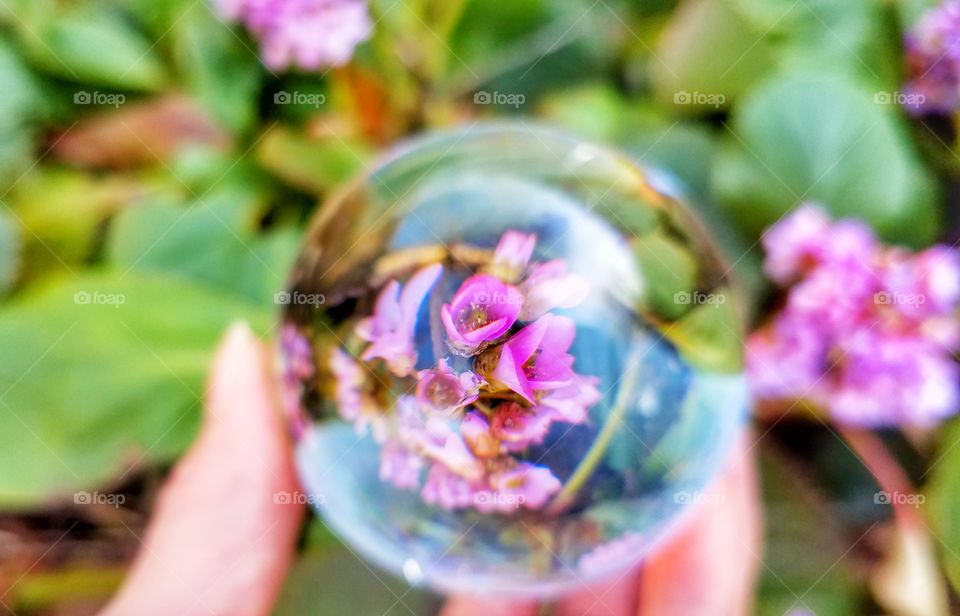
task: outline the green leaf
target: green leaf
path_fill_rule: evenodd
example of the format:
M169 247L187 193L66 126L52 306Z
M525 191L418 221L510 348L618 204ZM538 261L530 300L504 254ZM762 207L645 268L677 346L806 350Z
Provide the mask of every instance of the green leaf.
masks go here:
M61 12L43 13L36 23L23 23L20 36L33 61L50 74L89 86L101 86L121 89L155 91L165 84L167 78L164 66L156 56L152 44L120 14L106 6L87 5L74 7Z
M50 282L0 309L0 348L4 348L4 361L0 363L0 507L20 509L68 500L75 491L102 486L141 466L167 460L181 452L194 433L202 397L205 372L214 346L228 322L243 317L262 330L270 315L228 296L173 278L139 272L120 273L98 272Z
M796 73L764 83L738 106L713 172L714 193L727 209L730 219L753 237L802 201L819 201L836 216L857 216L872 224L885 239L919 246L932 240L936 229L935 186L891 108L874 103L873 95L837 75Z
M808 0L798 3L787 0L721 0L733 4L751 22L754 35L774 42L776 62L781 69L806 68L817 71L828 65L833 71L842 71L874 87L887 90L896 88L900 78L900 33L896 27L892 6L875 0L847 0L843 2L832 0Z
M374 156L374 150L368 143L356 138L329 138L322 140L311 140L286 127L277 126L267 132L256 147L256 161L268 171L292 186L312 194L322 194L341 184L367 168Z
M39 166L21 178L7 198L7 204L16 215L23 228L24 252L22 277L32 278L49 269L69 269L74 264L86 261L97 247L97 233L103 224L111 215L141 194L147 192L148 188L129 177L119 175L101 176L75 170Z
M684 357L694 365L706 369L726 373L740 372L743 368L743 327L733 294L727 289L721 288L708 293L698 293L687 296L684 300L695 306L670 326L666 326L663 330L664 337L673 342Z
M257 199L248 193L227 188L219 190L187 206L165 202L158 202L127 210L116 219L108 249L109 259L119 267L173 273L249 300L261 306L273 306L274 294L283 287L299 242L298 231L291 229L260 235L256 232L256 213Z
M36 79L25 66L6 40L0 37L0 92L4 93L0 98L0 185L5 193L7 187L29 168L33 158L33 123L46 107L39 84Z
M960 515L960 447L955 446L960 439L960 421L953 420L942 433L939 450L931 459L938 460L932 467L930 479L925 491L929 504L928 508L933 534L939 539L940 553L946 574L955 590L960 593L960 527L957 523Z
M299 559L288 576L272 614L276 616L288 616L309 614L313 616L339 616L344 613L344 606L348 606L351 614L380 614L387 616L435 613L437 600L422 591L412 589L392 576L361 561L359 557L341 548L323 552L310 552Z
M688 0L678 9L665 29L650 65L651 77L655 99L681 113L712 111L727 107L738 96L759 79L770 72L771 43L766 37L753 35L750 22L726 2L719 0Z
M249 130L257 120L258 96L263 76L259 60L225 24L212 13L214 7L206 1L193 4L178 16L171 33L176 63L188 89L196 96L225 127L238 132Z

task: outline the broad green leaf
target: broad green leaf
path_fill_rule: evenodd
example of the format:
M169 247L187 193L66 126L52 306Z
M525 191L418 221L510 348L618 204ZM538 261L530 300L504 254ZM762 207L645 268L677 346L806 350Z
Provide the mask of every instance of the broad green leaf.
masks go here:
M97 232L110 216L149 189L130 177L121 175L101 176L75 170L41 167L36 168L19 181L5 201L24 227L24 276L31 278L48 269L66 269L89 258L97 245Z
M774 42L774 57L779 69L800 68L819 70L826 66L856 77L875 88L887 90L898 86L900 71L899 32L896 28L892 5L874 0L847 0L843 2L832 0L806 0L799 2L788 0L720 0L734 5L751 24L754 33Z
M224 126L234 131L246 131L252 127L257 118L258 97L263 75L259 60L253 51L247 49L239 38L214 13L210 2L196 2L179 14L171 32L176 63L187 87L211 112Z
M592 79L611 66L621 42L633 36L617 12L624 5L620 2L610 1L600 4L586 0L569 0L562 2L543 0L519 0L507 3L469 2L449 45L453 56L448 62L450 78L443 83L443 89L455 92L482 92L524 96L523 102L516 107L510 104L494 105L500 113L516 113L526 111L537 95L582 80Z
M635 114L637 107L629 104L611 83L593 83L558 91L545 98L539 108L540 114L549 120L584 137L605 141L613 141L630 136L629 130L636 119L630 115Z
M273 306L275 292L283 288L299 239L296 230L288 230L261 235L256 233L256 197L226 188L186 206L165 202L152 203L127 210L115 220L108 249L109 259L120 268L173 273L264 306Z
M737 11L723 0L687 0L676 12L664 31L650 64L651 77L655 99L681 113L708 112L724 109L757 80L770 72L771 41L759 33L753 31L749 22Z
M960 593L960 525L956 524L960 515L960 447L955 446L960 440L960 421L953 420L942 433L937 454L931 457L937 462L931 467L931 475L925 490L929 503L927 508L933 533L939 540L940 554L945 572L955 590Z
M257 161L264 168L288 184L312 194L323 194L367 169L374 156L373 147L357 138L338 138L330 137L320 140L311 140L285 127L277 126L267 132L257 146L255 153Z
M663 329L664 337L674 343L682 355L694 365L706 369L726 373L737 372L743 370L743 328L735 297L728 289L721 288L708 293L697 293L686 296L685 301L689 302L693 307L677 321Z
M43 112L46 106L41 89L35 77L23 64L15 52L5 39L0 38L0 92L4 92L0 99L0 186L3 192L30 166L33 156L33 124Z
M127 273L96 272L50 282L0 309L0 344L5 358L0 364L0 507L20 509L71 500L74 491L93 489L113 481L142 466L170 459L181 452L193 434L199 414L206 368L218 338L230 321L244 317L261 330L270 316L247 303L175 278L135 271Z
M44 13L36 22L22 23L20 37L34 62L50 74L94 88L98 86L122 89L155 91L164 85L167 78L165 69L151 43L118 12L106 7L93 4L73 7L59 12Z
M875 103L873 95L837 75L798 73L771 80L760 87L738 106L713 172L714 193L726 207L730 218L752 237L803 201L819 201L835 215L865 218L886 239L917 246L932 240L937 224L934 181L918 157L893 109Z
M35 119L44 105L42 97L42 90L36 78L23 63L15 51L8 43L5 38L0 38L0 89L4 94L0 99L0 126L7 127L15 126L30 119Z
M349 606L349 613L394 616L435 613L438 599L422 591L412 589L389 574L363 562L360 557L342 548L337 548L321 552L309 552L299 559L288 576L282 589L277 604L272 612L273 616L339 616L343 614L345 606Z

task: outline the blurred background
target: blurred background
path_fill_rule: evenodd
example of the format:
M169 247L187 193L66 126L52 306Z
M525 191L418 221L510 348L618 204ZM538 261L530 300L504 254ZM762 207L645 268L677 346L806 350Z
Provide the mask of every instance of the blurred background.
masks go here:
M344 12L335 20L305 21L312 42L297 39L282 22L283 6L310 2L175 0L0 0L0 596L1 610L21 616L92 614L114 593L138 547L160 483L196 435L206 374L215 345L229 322L245 318L264 338L274 336L281 291L305 224L327 196L407 135L494 118L546 123L622 149L646 165L668 169L682 180L743 281L756 324L777 301L762 273L761 231L803 201L821 202L834 217L859 216L887 243L914 248L957 241L959 157L950 103L926 110L907 51L909 32L936 2L893 0L443 0L331 0ZM765 516L765 551L755 611L759 614L896 614L940 614L960 604L949 580L960 581L960 462L960 422L947 422L941 430L880 430L873 434L919 488L911 505L924 517L922 537L905 534L871 474L827 420L758 412L756 422ZM286 582L275 614L356 614L434 613L438 598L408 589L365 566L312 516L303 529L296 565Z

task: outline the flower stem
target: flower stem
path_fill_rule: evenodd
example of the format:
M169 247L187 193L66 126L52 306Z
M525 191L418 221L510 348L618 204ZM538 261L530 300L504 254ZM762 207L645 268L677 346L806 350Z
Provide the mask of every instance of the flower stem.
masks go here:
M584 457L560 491L547 508L547 513L554 514L560 513L571 505L575 499L577 493L583 485L590 477L605 455L615 432L621 424L632 399L636 388L640 365L640 359L638 355L629 362L627 371L622 378L617 398L597 437Z
M842 427L838 429L842 437L873 476L882 490L891 495L890 503L898 520L907 527L920 527L920 514L893 495L915 494L915 488L904 470L877 435L869 431Z

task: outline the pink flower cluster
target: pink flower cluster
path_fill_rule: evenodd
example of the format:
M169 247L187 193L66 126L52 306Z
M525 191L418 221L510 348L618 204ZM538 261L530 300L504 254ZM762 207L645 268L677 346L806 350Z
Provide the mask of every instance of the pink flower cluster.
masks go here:
M951 248L937 245L914 255L902 248L882 246L865 224L854 220L831 221L821 208L807 204L767 230L762 240L766 251L765 270L769 277L787 290L785 304L772 320L748 340L747 367L755 393L762 399L781 400L802 399L828 411L838 421L859 426L930 425L960 409L960 371L952 355L960 345L957 309L960 298L960 254Z
M260 42L262 56L266 65L277 70L295 66L305 70L316 70L346 64L351 58L356 46L368 38L373 29L365 0L214 0L218 11L227 19L242 22Z
M283 365L280 384L281 406L293 437L298 439L305 433L308 423L302 402L304 383L308 383L313 377L315 373L313 353L309 340L291 323L282 326L279 343Z
M903 102L909 111L918 114L931 111L949 114L960 105L960 3L956 0L947 0L926 13L911 33L906 36L905 44L909 79L905 87L905 96Z
M522 508L540 510L562 486L550 468L524 460L521 455L531 446L542 443L554 421L575 424L587 421L587 410L600 399L596 378L575 373L569 350L577 332L572 319L549 312L558 307L572 307L584 299L589 287L583 278L569 272L562 261L530 262L537 237L508 230L502 237L487 268L466 278L448 303L441 305L438 316L449 355L430 368L417 370L417 347L414 337L421 305L444 272L440 264L425 266L410 277L404 285L392 280L381 289L371 316L359 322L354 331L368 344L356 360L339 348L330 356L330 369L335 381L335 397L341 416L363 433L371 426L374 439L381 445L381 478L402 489L419 490L424 501L448 510L472 508L482 512L510 513ZM395 382L390 386L374 376L375 361L382 362ZM453 370L454 363L466 366L462 371ZM407 391L397 397L391 391Z

